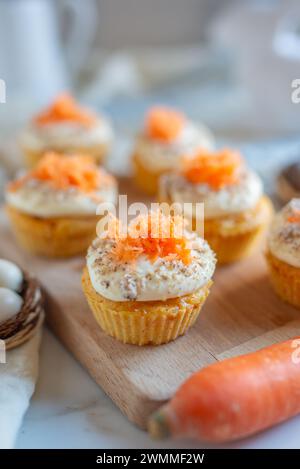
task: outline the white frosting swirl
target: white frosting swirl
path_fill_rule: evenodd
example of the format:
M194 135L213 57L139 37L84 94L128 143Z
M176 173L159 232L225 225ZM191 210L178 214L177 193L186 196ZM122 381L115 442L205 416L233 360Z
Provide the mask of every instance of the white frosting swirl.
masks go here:
M214 140L210 131L204 125L196 125L190 121L187 121L184 126L179 136L173 142L164 142L160 140L156 140L148 136L144 133L138 136L135 148L135 152L144 167L154 172L158 172L176 168L180 159L183 155L187 156L192 155L201 148L213 149L214 145Z
M6 190L6 202L13 207L25 213L35 216L46 218L65 216L73 216L96 215L96 210L100 202L107 202L116 203L117 193L117 186L113 179L108 182L104 181L101 187L97 190L91 193L85 193L75 188L61 189L55 189L45 182L32 179L26 182L15 191Z
M186 203L193 203L191 216L195 214L195 203L204 203L205 219L211 219L233 214L237 214L254 208L263 194L263 188L262 181L256 173L245 168L243 171L237 184L228 185L219 190L212 189L209 185L202 183L196 184L189 181L182 175L178 173L170 173L162 176L160 182L160 196L162 200L166 200L172 203L176 202L181 204Z
M295 215L295 213L300 211L300 199L292 199L281 211L276 214L272 223L268 239L268 248L273 255L280 260L294 267L300 268L300 223L293 223L288 221L288 217Z
M216 260L214 254L204 239L197 237L193 246L191 263L187 266L180 260L168 260L161 258L152 263L145 255L141 255L134 263L118 263L111 252L116 241L97 238L89 248L87 256L87 266L92 285L96 292L113 301L155 301L178 297L192 293L206 284L211 278L214 272Z
M112 141L113 133L111 125L108 119L103 116L92 125L87 127L75 122L70 121L49 123L42 125L32 122L25 128L20 136L20 142L22 146L30 148L39 151L50 149L56 149L62 151L69 147L73 148L76 147L81 148L102 144L108 144Z

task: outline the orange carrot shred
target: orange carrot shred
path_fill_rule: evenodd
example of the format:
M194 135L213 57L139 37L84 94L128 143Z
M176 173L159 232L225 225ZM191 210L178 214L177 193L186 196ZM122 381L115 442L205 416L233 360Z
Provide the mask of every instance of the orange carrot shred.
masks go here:
M12 191L16 190L29 180L34 179L47 182L53 187L57 189L66 189L70 187L74 187L84 192L92 192L97 189L104 180L111 180L110 176L105 174L95 163L91 157L79 155L71 155L65 156L52 152L47 152L34 169L30 171L24 176L12 182L8 186L8 190Z
M300 223L300 210L295 210L295 212L287 218L288 222L293 223Z
M189 264L191 260L191 251L188 239L184 237L182 229L184 227L182 218L178 216L174 217L168 217L161 215L158 217L151 212L150 215L137 217L129 227L126 236L117 238L114 253L115 257L121 262L134 262L141 254L145 254L153 263L159 257L170 260L175 258L180 260L185 264Z
M51 106L43 111L34 118L34 122L40 125L49 124L48 123L69 121L76 122L87 127L92 125L96 121L96 116L92 112L82 108L78 105L72 96L66 93L65 93L58 96L51 105Z
M146 130L149 136L153 137L153 138L167 142L170 142L176 139L180 133L183 127L185 120L185 116L181 113L175 110L165 107L160 107L159 106L151 108L146 117Z
M241 155L237 152L229 149L225 149L212 153L206 150L202 149L198 154L193 157L184 157L182 161L182 172L186 179L193 183L206 183L214 189L220 189L227 185L233 185L238 183L241 169L243 162Z

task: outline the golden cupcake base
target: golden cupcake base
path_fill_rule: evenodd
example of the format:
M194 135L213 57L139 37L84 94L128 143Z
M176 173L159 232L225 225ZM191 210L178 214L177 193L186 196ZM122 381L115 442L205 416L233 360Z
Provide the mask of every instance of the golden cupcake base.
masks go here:
M100 216L89 216L46 218L37 217L26 214L8 205L6 209L13 230L17 240L22 247L31 253L48 257L65 258L85 253L88 247L96 235L96 226Z
M286 302L300 308L300 269L290 265L281 260L277 259L269 250L266 254L266 259L267 261L271 284L272 284L273 288L280 298Z
M216 254L218 265L227 264L241 260L252 254L261 240L271 220L273 213L273 206L271 200L266 196L262 196L257 205L254 209L235 216L227 216L204 221L204 238ZM197 224L195 218L190 221L190 228L196 231ZM173 203L169 200L164 200L160 198L159 202Z
M248 257L255 250L262 238L271 220L273 209L272 203L268 197L263 196L255 208L240 215L209 220L205 220L204 229L204 237L212 249L216 254L218 264L225 264L235 262Z
M205 233L205 239L216 254L218 265L233 263L248 257L255 249L265 229L265 228L261 226L246 233L227 236L223 236L218 233Z
M135 301L115 302L107 299L95 291L91 283L87 268L83 270L82 282L82 286L89 305L97 322L106 333L124 343L138 345L158 345L170 342L185 333L195 322L200 312L202 306L209 293L211 281L194 293L173 299L162 301L139 302Z
M135 185L144 193L149 196L156 195L158 191L159 183L160 176L164 173L164 171L156 172L152 172L141 163L139 155L135 153L132 158L133 170L133 174Z
M56 147L46 148L42 150L37 150L22 146L22 150L24 155L25 164L27 168L34 168L40 160L44 154L48 151L53 151L59 153L63 155L73 154L77 154L90 156L94 159L97 164L104 164L106 157L109 152L110 148L110 144L101 144L88 147L79 147L81 146L73 147Z

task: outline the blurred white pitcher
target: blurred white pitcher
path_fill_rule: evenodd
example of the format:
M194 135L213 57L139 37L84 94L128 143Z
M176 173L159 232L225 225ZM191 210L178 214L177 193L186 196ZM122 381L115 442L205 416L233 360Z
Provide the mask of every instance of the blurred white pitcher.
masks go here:
M72 70L72 77L76 75L89 51L96 28L97 18L95 0L91 0L83 2L76 0L61 0L57 2L50 0L0 0L0 78L5 80L7 93L7 104L19 102L21 106L26 102L36 105L43 104L59 91L64 90L71 85L70 75L66 70ZM62 44L61 21L63 21L66 31L64 45Z

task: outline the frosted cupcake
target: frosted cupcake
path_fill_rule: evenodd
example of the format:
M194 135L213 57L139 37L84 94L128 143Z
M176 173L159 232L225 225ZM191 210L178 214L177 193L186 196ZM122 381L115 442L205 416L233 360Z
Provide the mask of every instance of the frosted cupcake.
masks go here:
M143 130L137 137L133 155L133 162L135 182L140 189L147 194L152 195L157 192L159 176L164 173L177 168L180 158L184 155L193 154L200 148L213 148L213 138L210 132L205 126L194 123L183 114L175 110L162 107L154 107L147 113Z
M103 116L97 115L91 111L79 106L73 98L67 94L62 94L56 98L54 102L49 107L33 118L29 124L23 131L20 137L20 142L28 167L34 167L43 154L47 151L51 151L60 152L66 154L74 153L87 154L95 159L98 164L103 162L110 148L113 135L112 128L108 120Z
M117 188L115 179L95 164L93 159L86 156L71 155L66 158L56 153L46 153L34 170L28 171L25 175L9 184L6 191L6 204L7 212L17 239L24 248L33 253L53 257L67 257L84 253L95 236L97 222L99 218L96 214L97 206L102 202L116 202Z
M146 234L133 237L129 228L127 235L114 238L97 238L88 250L86 267L83 274L82 283L84 292L96 319L103 330L108 334L125 343L140 345L152 344L157 345L166 343L185 333L194 323L209 292L211 281L215 266L215 258L213 252L205 241L196 235L184 230L181 235L176 234L176 229L183 221L177 217L172 219L161 216L160 226L170 226L170 233L166 239L162 231L154 229L154 233L159 233L154 237L149 226L155 226L148 216L139 218L133 222L143 225L147 223Z
M191 226L194 230L197 223L195 203L204 203L204 228L205 238L217 255L218 263L227 263L239 260L252 252L269 222L272 214L272 205L270 201L263 193L263 185L258 175L248 168L240 153L227 149L212 153L202 150L192 158L188 157L182 159L180 171L165 175L161 178L159 195L160 201L171 203L192 203L192 207L186 206L186 214L190 220Z
M268 239L268 247L266 255L272 285L277 293L283 300L292 304L297 307L300 307L300 198L292 199L280 212L276 214L271 227Z

